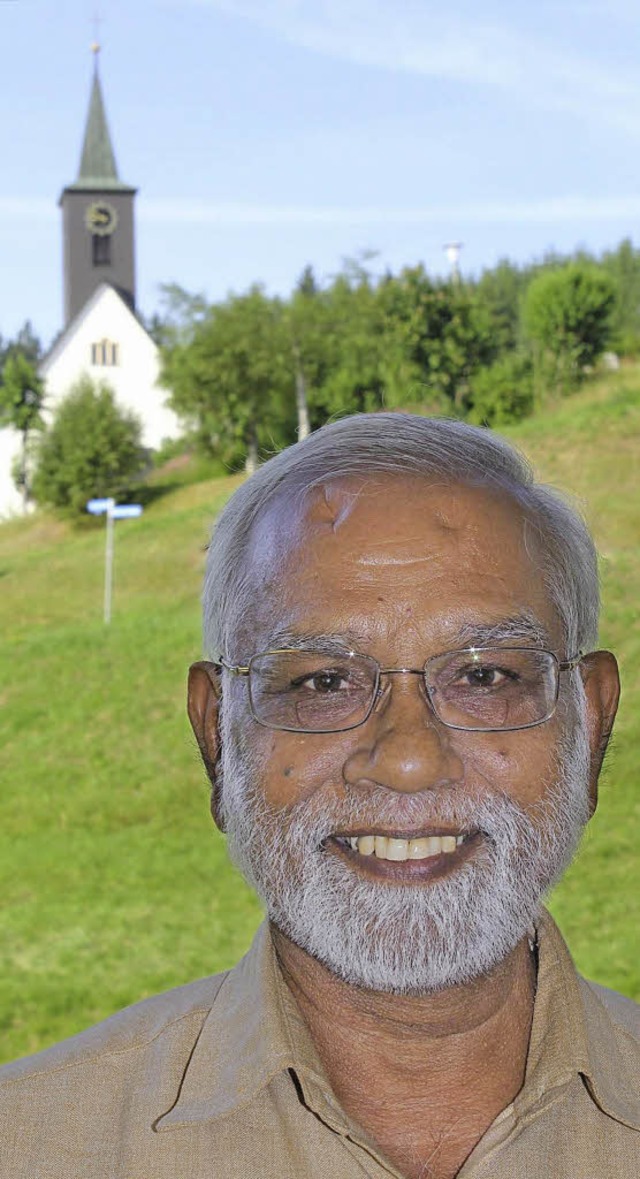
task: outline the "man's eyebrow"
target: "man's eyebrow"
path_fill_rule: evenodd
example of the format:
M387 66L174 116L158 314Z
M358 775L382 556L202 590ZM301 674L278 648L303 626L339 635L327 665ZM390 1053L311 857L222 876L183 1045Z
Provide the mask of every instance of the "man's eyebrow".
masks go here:
M550 641L549 632L530 611L523 611L508 617L493 621L475 620L464 623L451 639L449 650L474 646L490 646L502 643L524 643L546 647ZM351 650L361 650L366 641L361 633L348 629L333 633L280 629L270 635L268 649L314 650L327 654L341 654Z
M475 646L488 646L508 642L533 644L543 647L549 645L550 637L548 631L532 613L525 611L517 614L491 622L481 620L465 623L456 634L455 643L460 647Z
M362 635L348 629L335 633L328 633L282 629L271 633L269 640L269 650L281 649L296 650L307 650L311 649L328 654L340 654L353 650L357 650L364 640Z

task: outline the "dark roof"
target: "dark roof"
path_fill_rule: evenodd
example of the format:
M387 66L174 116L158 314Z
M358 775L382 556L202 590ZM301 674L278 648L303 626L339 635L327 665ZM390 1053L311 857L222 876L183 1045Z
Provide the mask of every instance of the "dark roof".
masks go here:
M107 121L96 57L96 66L94 74L79 171L77 179L73 184L68 186L68 190L101 191L105 190L131 192L136 190L120 181Z

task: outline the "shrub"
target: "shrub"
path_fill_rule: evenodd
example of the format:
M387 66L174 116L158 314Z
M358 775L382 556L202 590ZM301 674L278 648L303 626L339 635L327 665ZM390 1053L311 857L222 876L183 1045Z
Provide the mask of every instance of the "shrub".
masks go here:
M577 385L607 346L610 336L615 294L612 280L599 268L591 263L573 262L561 268L542 272L529 284L524 303L524 324L526 332L535 345L536 369L542 383L564 393Z
M142 468L144 457L141 441L141 424L134 415L118 407L112 390L105 384L95 385L87 376L75 384L62 402L49 429L45 433L38 448L33 488L34 497L39 503L50 505L72 514L83 513L88 498L121 495Z
M525 354L512 352L504 355L489 366L481 369L472 377L469 398L468 420L475 424L497 427L522 420L532 412L534 404L533 381L533 369L530 357Z

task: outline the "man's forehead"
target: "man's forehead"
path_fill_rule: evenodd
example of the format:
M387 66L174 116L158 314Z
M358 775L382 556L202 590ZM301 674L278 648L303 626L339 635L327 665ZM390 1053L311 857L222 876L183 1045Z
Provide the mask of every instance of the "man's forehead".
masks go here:
M400 626L435 628L443 644L463 634L468 623L475 631L524 613L537 619L546 634L555 629L555 613L544 582L544 561L538 531L531 527L516 500L498 488L399 478L330 481L270 506L254 531L249 555L251 584L255 586L241 626L245 642L272 643L274 634L340 632L354 626L363 633L376 628L391 602Z
M294 497L279 496L263 516L252 537L252 555L264 568L278 566L292 557L297 561L316 547L327 554L343 551L357 557L362 564L377 567L430 562L433 537L446 547L478 547L489 540L492 549L497 533L501 535L501 545L521 547L524 560L536 538L527 537L526 521L516 500L504 490L487 486L430 481L423 478L376 475L369 479L346 477L331 479L306 490Z

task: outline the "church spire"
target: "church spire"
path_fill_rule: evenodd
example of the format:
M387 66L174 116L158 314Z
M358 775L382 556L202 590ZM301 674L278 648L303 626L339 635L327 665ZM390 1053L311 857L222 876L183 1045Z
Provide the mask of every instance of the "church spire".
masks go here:
M63 216L63 253L65 322L69 323L87 303L96 289L106 282L114 287L131 307L135 307L135 268L134 201L136 189L120 182L106 116L100 80L96 44L93 78L79 171L75 182L65 187L60 198Z
M99 44L95 43L91 47L94 54L94 72L78 177L69 188L77 190L89 190L134 191L120 181L106 115L98 66Z

